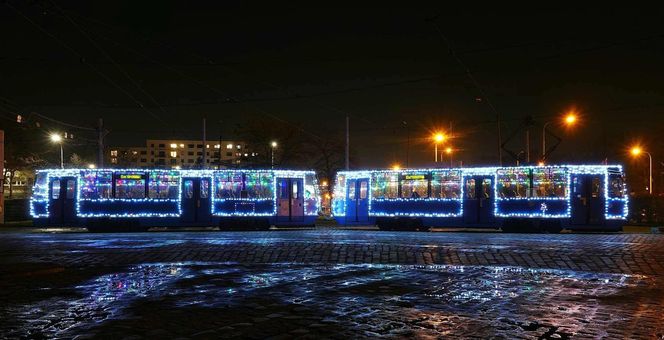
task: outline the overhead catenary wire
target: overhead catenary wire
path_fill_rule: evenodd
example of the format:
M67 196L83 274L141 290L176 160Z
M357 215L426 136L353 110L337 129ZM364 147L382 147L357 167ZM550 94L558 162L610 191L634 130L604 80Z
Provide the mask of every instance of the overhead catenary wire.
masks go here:
M502 167L503 162L502 157L502 146L501 123L501 118L500 114L474 76L470 69L460 58L456 53L450 41L442 31L439 26L435 21L437 16L427 20L433 24L433 26L445 44L450 54L455 60L464 70L468 78L473 84L494 114L496 118L498 143L498 149L499 163Z

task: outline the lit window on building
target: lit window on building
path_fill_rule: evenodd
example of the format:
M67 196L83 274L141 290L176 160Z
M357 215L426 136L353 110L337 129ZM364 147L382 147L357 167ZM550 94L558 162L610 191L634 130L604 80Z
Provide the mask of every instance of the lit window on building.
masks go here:
M116 164L117 164L117 159L116 158L112 158L111 161L111 163Z
M210 146L209 144L208 144L206 144L206 148L208 148L209 150Z
M232 149L233 148L233 144L227 144L226 147L228 149Z
M171 157L177 157L177 152L175 151L171 151L170 154Z
M243 155L246 157L249 155L246 153Z
M180 146L179 144L180 148L184 148L184 144L180 144Z
M220 144L216 144L214 147L215 149L219 149L220 148Z
M138 151L132 151L133 156L134 155L137 155L138 153Z
M169 145L171 146L169 147L173 148L177 148L177 144L173 143Z
M237 145L236 147L239 151L241 149L241 145Z
M116 157L117 157L118 153L118 150L111 150L110 152L111 156Z

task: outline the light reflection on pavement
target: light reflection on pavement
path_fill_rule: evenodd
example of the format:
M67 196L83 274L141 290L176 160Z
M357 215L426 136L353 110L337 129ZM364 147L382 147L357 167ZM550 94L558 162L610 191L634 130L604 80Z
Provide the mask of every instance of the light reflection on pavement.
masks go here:
M427 337L620 338L660 337L664 330L664 235L587 234L539 235L480 233L433 233L354 231L328 229L260 232L165 232L104 234L0 232L0 338L64 338L81 337L124 338L133 335L148 338L280 337L285 338Z
M636 287L648 288L652 283L648 277L636 275L604 274L555 270L541 270L510 267L427 265L308 265L278 264L247 266L234 263L193 263L144 264L100 276L75 287L78 298L71 299L56 297L19 307L6 305L17 314L17 333L3 334L10 337L21 334L37 337L68 337L87 332L110 335L124 324L129 324L139 335L141 331L135 320L137 306L146 301L159 304L162 317L169 319L169 311L176 307L201 308L219 311L243 307L268 296L282 305L305 307L307 316L317 317L325 325L337 325L349 336L460 335L488 336L492 334L510 337L520 334L559 336L565 338L578 333L603 310L599 301ZM258 324L290 315L298 315L292 311L288 314L262 318L245 315L246 319ZM183 329L165 329L169 334L176 335ZM593 296L590 300L574 301L584 296ZM111 319L114 326L103 326ZM573 302L562 306L561 301Z

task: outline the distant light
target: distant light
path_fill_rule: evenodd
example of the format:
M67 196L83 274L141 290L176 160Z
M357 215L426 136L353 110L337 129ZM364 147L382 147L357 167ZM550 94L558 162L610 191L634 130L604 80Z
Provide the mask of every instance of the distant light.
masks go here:
M636 156L640 155L643 151L641 147L639 146L635 146L631 148L630 153L635 156Z
M96 167L96 165L91 163L89 165L88 163L88 168L91 169L95 169Z
M445 150L445 151L447 154L451 154L453 151L454 150L450 147L447 147Z
M61 135L56 133L54 133L50 135L51 142L58 143L62 142L63 139Z
M401 169L401 166L398 164L393 164L391 168L396 171Z
M276 141L272 141L271 143L271 147L274 148L276 148L278 144L277 143Z
M174 166L174 169L179 170L182 168L179 166Z
M543 166L546 164L542 161L540 161L539 163L538 161L538 166Z
M322 181L321 184L323 186L327 186L328 184L328 182L326 181Z
M434 141L440 143L438 142L443 142L446 138L446 136L445 135L441 133L438 133L434 135Z

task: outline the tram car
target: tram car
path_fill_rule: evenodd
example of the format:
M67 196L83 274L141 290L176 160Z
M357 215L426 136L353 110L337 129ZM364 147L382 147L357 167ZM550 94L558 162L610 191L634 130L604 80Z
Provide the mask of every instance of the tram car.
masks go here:
M178 170L156 169L48 169L37 171L34 190L30 202L30 213L36 226L80 226L92 231L140 231L155 226L173 227L182 226L219 226L221 230L235 228L268 229L271 225L284 226L309 226L314 224L320 205L320 194L314 171L274 170Z
M376 225L383 230L404 229L425 231L432 227L476 227L499 228L508 232L559 232L563 229L620 231L628 216L628 199L624 182L624 174L621 165L553 165L548 166L492 167L439 169L416 169L360 171L344 171L337 174L333 191L332 211L337 222L344 225Z

